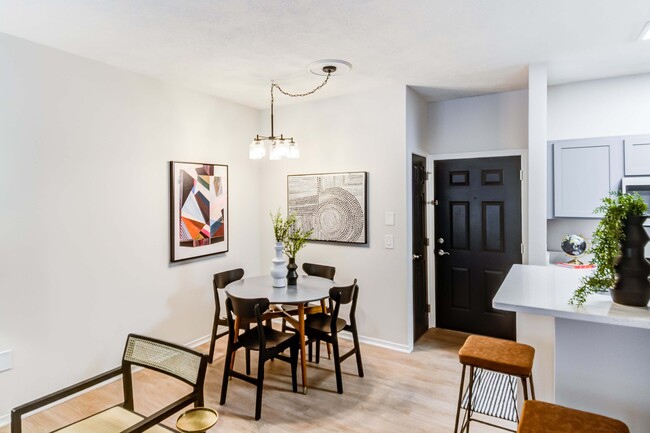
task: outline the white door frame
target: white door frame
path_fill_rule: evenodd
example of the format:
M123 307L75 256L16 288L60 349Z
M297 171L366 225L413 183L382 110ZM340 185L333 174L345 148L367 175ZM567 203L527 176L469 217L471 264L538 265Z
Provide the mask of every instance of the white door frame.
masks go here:
M522 241L524 245L524 253L522 256L522 263L528 263L528 167L528 149L508 149L506 150L436 154L429 154L427 158L427 169L432 173L431 180L427 186L427 196L435 200L433 196L435 189L434 181L435 177L434 168L435 161L444 160L485 158L509 156L521 156L522 183L521 186L522 236ZM436 312L435 297L436 292L435 283L436 279L435 270L435 250L436 240L432 238L435 237L435 212L427 212L428 225L427 230L431 235L429 246L427 251L428 257L432 258L428 263L429 268L428 273L429 291L428 295L431 305L431 312L429 316L429 321L430 327L435 327L435 310Z

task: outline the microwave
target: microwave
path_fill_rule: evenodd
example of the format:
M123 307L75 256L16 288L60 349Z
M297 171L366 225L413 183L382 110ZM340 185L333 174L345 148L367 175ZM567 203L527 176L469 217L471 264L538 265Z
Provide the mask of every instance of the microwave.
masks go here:
M630 193L637 192L650 207L650 176L638 176L636 177L624 177L622 180L622 192L626 193ZM650 218L643 224L646 226L650 226Z

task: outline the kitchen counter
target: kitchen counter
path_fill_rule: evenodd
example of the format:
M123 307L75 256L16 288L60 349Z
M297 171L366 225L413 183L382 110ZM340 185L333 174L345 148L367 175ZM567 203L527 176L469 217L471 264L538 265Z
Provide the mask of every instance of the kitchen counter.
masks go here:
M547 266L514 265L507 276L493 300L493 306L498 309L568 319L639 328L650 329L650 307L629 307L613 303L609 293L589 295L586 303L579 307L568 303L574 291L580 285L580 278L591 273L593 269L571 269L553 265Z
M553 265L547 266L513 265L493 300L493 306L498 309L518 312L517 331L518 338L543 335L544 339L538 341L539 345L529 341L536 349L534 372L536 378L550 375L554 392L547 398L561 405L613 417L626 423L632 433L650 433L650 377L647 373L647 365L650 358L650 309L646 307L629 307L613 303L609 294L595 294L588 296L586 303L580 307L567 303L580 282L580 278L591 273L590 269L570 269ZM550 329L544 325L550 321Z

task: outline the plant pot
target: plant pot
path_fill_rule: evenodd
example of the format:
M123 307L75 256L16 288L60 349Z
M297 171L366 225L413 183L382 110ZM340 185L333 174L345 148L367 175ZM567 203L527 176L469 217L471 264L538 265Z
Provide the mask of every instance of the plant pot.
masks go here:
M631 216L625 218L623 229L625 237L621 245L621 255L615 269L618 278L614 288L609 290L614 303L625 305L645 307L650 300L650 282L647 278L650 274L650 264L644 255L644 248L650 238L642 225L648 216Z
M287 268L288 272L286 275L287 281L287 285L290 286L296 286L297 284L298 275L297 270L298 267L295 262L295 258L289 258L289 263L286 268Z
M273 287L280 288L285 287L286 283L285 276L286 276L285 261L283 253L283 246L282 242L276 242L275 247L275 256L272 260L271 275L273 279Z

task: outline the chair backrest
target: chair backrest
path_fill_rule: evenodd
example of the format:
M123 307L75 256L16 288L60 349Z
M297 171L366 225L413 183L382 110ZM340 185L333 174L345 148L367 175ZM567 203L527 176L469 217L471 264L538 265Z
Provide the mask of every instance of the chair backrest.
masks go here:
M263 327L262 314L268 310L270 303L268 298L239 298L229 294L226 300L226 310L229 329L229 344L231 344L235 334L235 322L233 314L239 319L240 326L249 323L256 323L262 348L266 346L265 337Z
M240 280L244 275L244 270L240 268L236 268L238 269L233 269L214 274L213 279L213 285L215 289L223 289L229 284L234 281Z
M240 268L236 268L238 269L233 269L214 274L213 279L213 288L215 301L216 313L216 317L221 317L221 306L218 293L219 289L223 289L230 283L241 279L244 275L244 270Z
M202 401L204 381L208 358L206 355L185 347L153 338L130 334L127 339L122 362L124 394L125 398L125 407L133 410L133 390L131 372L132 365L148 368L176 378L194 387L194 391L199 394Z
M303 270L307 275L321 277L326 279L333 280L337 268L331 266L309 263L305 263L301 266Z
M332 324L334 325L339 314L340 306L341 305L352 303L349 315L351 321L355 321L355 314L358 295L358 288L357 281L356 278L350 286L333 287L329 290L330 304L330 311L332 311Z

